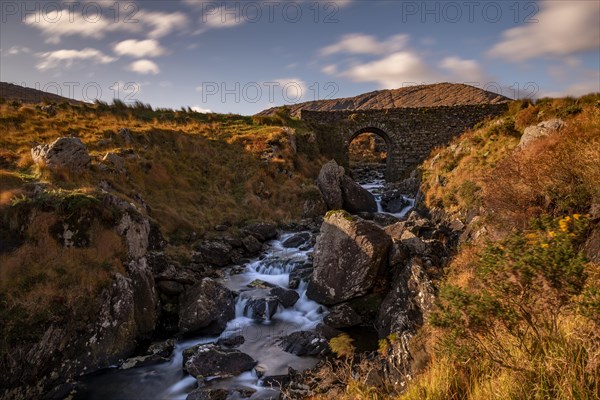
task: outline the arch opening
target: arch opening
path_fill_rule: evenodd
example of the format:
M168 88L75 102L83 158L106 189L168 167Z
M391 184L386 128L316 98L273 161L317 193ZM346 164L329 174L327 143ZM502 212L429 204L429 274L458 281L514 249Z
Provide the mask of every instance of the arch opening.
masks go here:
M382 180L386 177L388 168L391 148L388 135L383 131L377 128L367 127L356 131L350 138L348 144L348 164L355 180L362 182L377 180Z

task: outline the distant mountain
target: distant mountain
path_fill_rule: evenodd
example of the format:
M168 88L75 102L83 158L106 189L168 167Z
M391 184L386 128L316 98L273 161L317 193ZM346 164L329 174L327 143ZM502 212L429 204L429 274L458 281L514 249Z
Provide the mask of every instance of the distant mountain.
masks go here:
M441 83L437 84L412 86L397 89L373 91L353 97L336 99L312 101L286 106L291 110L292 115L297 115L301 109L319 111L352 110L385 109L394 108L417 107L449 106L479 104L497 104L511 101L511 99L501 95L464 84ZM274 107L262 111L256 115L266 116L274 114L280 107Z
M7 101L20 101L23 103L30 103L51 102L62 103L66 102L74 104L83 104L83 102L54 94L31 88L4 82L0 82L0 99L3 99Z

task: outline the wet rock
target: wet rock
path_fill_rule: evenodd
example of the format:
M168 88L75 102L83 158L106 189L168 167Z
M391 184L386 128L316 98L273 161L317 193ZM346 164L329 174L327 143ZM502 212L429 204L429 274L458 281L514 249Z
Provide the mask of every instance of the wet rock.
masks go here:
M217 240L208 240L202 242L196 246L195 250L199 253L206 262L213 264L217 266L222 267L226 266L231 263L231 258L232 246L227 243L228 242Z
M186 400L216 400L239 399L244 399L250 397L257 391L251 388L240 387L232 389L210 388L201 388L197 389L192 392L187 396Z
M242 243L247 252L251 255L255 255L255 254L259 253L262 248L262 245L260 241L250 234L242 239Z
M79 138L69 137L61 137L49 145L40 145L32 148L31 153L33 161L37 164L45 166L51 169L67 169L75 171L80 171L87 168L91 160L87 148Z
M239 375L243 372L251 370L256 365L256 361L248 355L237 350L221 348L211 344L206 345L199 345L184 351L184 370L199 380L203 380L214 377L225 378Z
M326 339L315 332L305 331L297 331L299 332L294 332L279 341L279 346L285 351L292 354L300 356L310 356L325 355L329 353L330 351L328 343Z
M245 314L252 318L256 320L270 320L272 316L276 313L279 304L279 300L275 297L267 297L263 298L253 298L249 299L246 305L245 310Z
M257 223L246 226L243 231L253 236L260 241L263 242L274 239L276 238L278 234L276 225L271 223L261 222L262 223Z
M174 339L170 339L166 341L152 344L143 355L127 359L120 367L122 369L128 369L148 365L169 361L172 355L174 348Z
M186 291L179 296L179 328L180 332L186 334L200 332L207 334L219 334L224 330L228 321L234 318L235 314L234 301L234 297L231 291L215 281L209 278L205 278L200 282L186 289Z
M377 204L373 195L368 191L362 187L349 177L345 175L340 178L340 184L343 200L343 208L351 213L366 212L377 212Z
M350 327L358 325L362 323L362 319L350 306L345 303L342 303L331 308L330 312L324 319L324 323L334 328L343 328Z
M313 272L313 266L300 266L291 271L289 278L289 283L288 287L291 289L298 289L302 281L308 282Z
M392 242L388 235L380 228L371 222L356 218L343 211L336 211L328 214L325 219L315 247L314 260L314 270L307 291L308 297L322 304L331 305L343 302L367 294L374 285L385 265Z
M410 202L406 200L401 192L396 189L386 191L382 194L381 203L383 210L390 213L398 213L402 211L406 207L410 205Z
M343 206L343 201L342 190L340 186L340 181L344 174L344 168L338 165L335 160L331 160L324 165L321 169L317 179L317 185L322 194L323 198L328 209L333 210L341 209Z
M216 343L218 346L225 347L237 347L241 345L245 342L245 340L244 336L240 335L232 335L234 336L230 336L219 338Z
M300 296L295 290L286 289L278 286L273 288L269 292L269 296L275 297L284 308L288 308L293 306L298 300Z
M273 288L277 286L268 282L257 279L255 280L246 285L249 287L258 289L262 289Z
M306 232L302 232L292 236L284 241L283 240L282 246L286 248L297 248L304 244L305 243L310 240L311 236L310 233Z

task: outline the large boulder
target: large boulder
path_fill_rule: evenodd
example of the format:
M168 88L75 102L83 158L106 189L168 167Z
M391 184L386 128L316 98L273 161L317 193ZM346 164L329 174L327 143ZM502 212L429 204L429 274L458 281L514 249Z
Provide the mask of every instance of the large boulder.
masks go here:
M377 204L373 195L354 181L354 180L346 175L344 175L340 180L340 184L343 200L343 208L351 213L368 212L378 212Z
M551 119L542 122L535 126L526 127L519 143L518 148L523 149L536 140L542 137L544 137L559 131L564 128L566 124L560 119Z
M344 168L338 165L335 160L331 160L322 167L317 180L317 185L329 210L344 209L352 213L367 212L377 212L377 204L372 194L360 186L351 178L345 174Z
M331 160L324 165L321 169L317 179L317 186L321 192L328 209L333 210L343 208L343 200L342 191L340 185L340 181L344 174L344 168L338 165L335 160Z
M31 151L32 158L35 163L39 165L43 165L51 169L67 169L75 171L79 171L85 169L89 164L91 160L87 148L79 138L71 137L61 137L49 145L45 144L34 147Z
M206 278L190 287L183 293L179 297L179 328L180 332L185 334L190 333L201 332L207 334L219 334L224 330L228 321L234 318L235 314L234 301L234 296L232 292L217 282L209 278Z
M195 247L196 251L201 255L204 261L217 266L222 267L229 265L232 262L231 253L233 249L231 245L224 241L218 240L208 240L200 243Z
M388 235L380 228L371 222L356 218L343 211L333 211L326 216L316 243L314 255L314 271L308 286L307 297L326 305L332 305L365 295L373 288L378 277L384 268L392 242Z
M256 361L250 356L235 349L221 348L213 344L206 344L193 347L184 351L184 369L190 374L200 380L215 377L222 378L226 378L239 375L243 372L251 370L256 365Z
M391 213L398 213L402 211L406 207L411 203L406 200L401 192L397 189L393 189L383 192L381 200L381 204L384 211Z
M406 332L413 331L423 324L424 318L431 309L434 303L434 292L432 283L425 271L421 261L417 258L413 258L408 265L395 280L392 286L392 290L387 294L380 308L376 323L378 331L380 337L385 337L393 332L402 334Z

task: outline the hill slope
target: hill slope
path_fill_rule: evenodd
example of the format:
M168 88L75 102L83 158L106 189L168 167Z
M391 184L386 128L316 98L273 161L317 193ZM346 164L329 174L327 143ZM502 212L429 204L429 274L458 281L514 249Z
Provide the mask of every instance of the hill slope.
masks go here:
M296 116L301 109L317 111L351 110L385 109L393 108L447 106L479 104L495 104L509 102L509 98L471 86L463 84L440 83L431 85L420 85L388 90L381 90L362 94L354 97L335 99L311 101L288 106L291 115ZM265 116L272 115L282 107L274 107L256 114Z
M31 103L50 102L78 104L84 104L83 102L65 97L55 94L21 86L5 82L0 82L0 99L7 101L19 101L23 103Z

